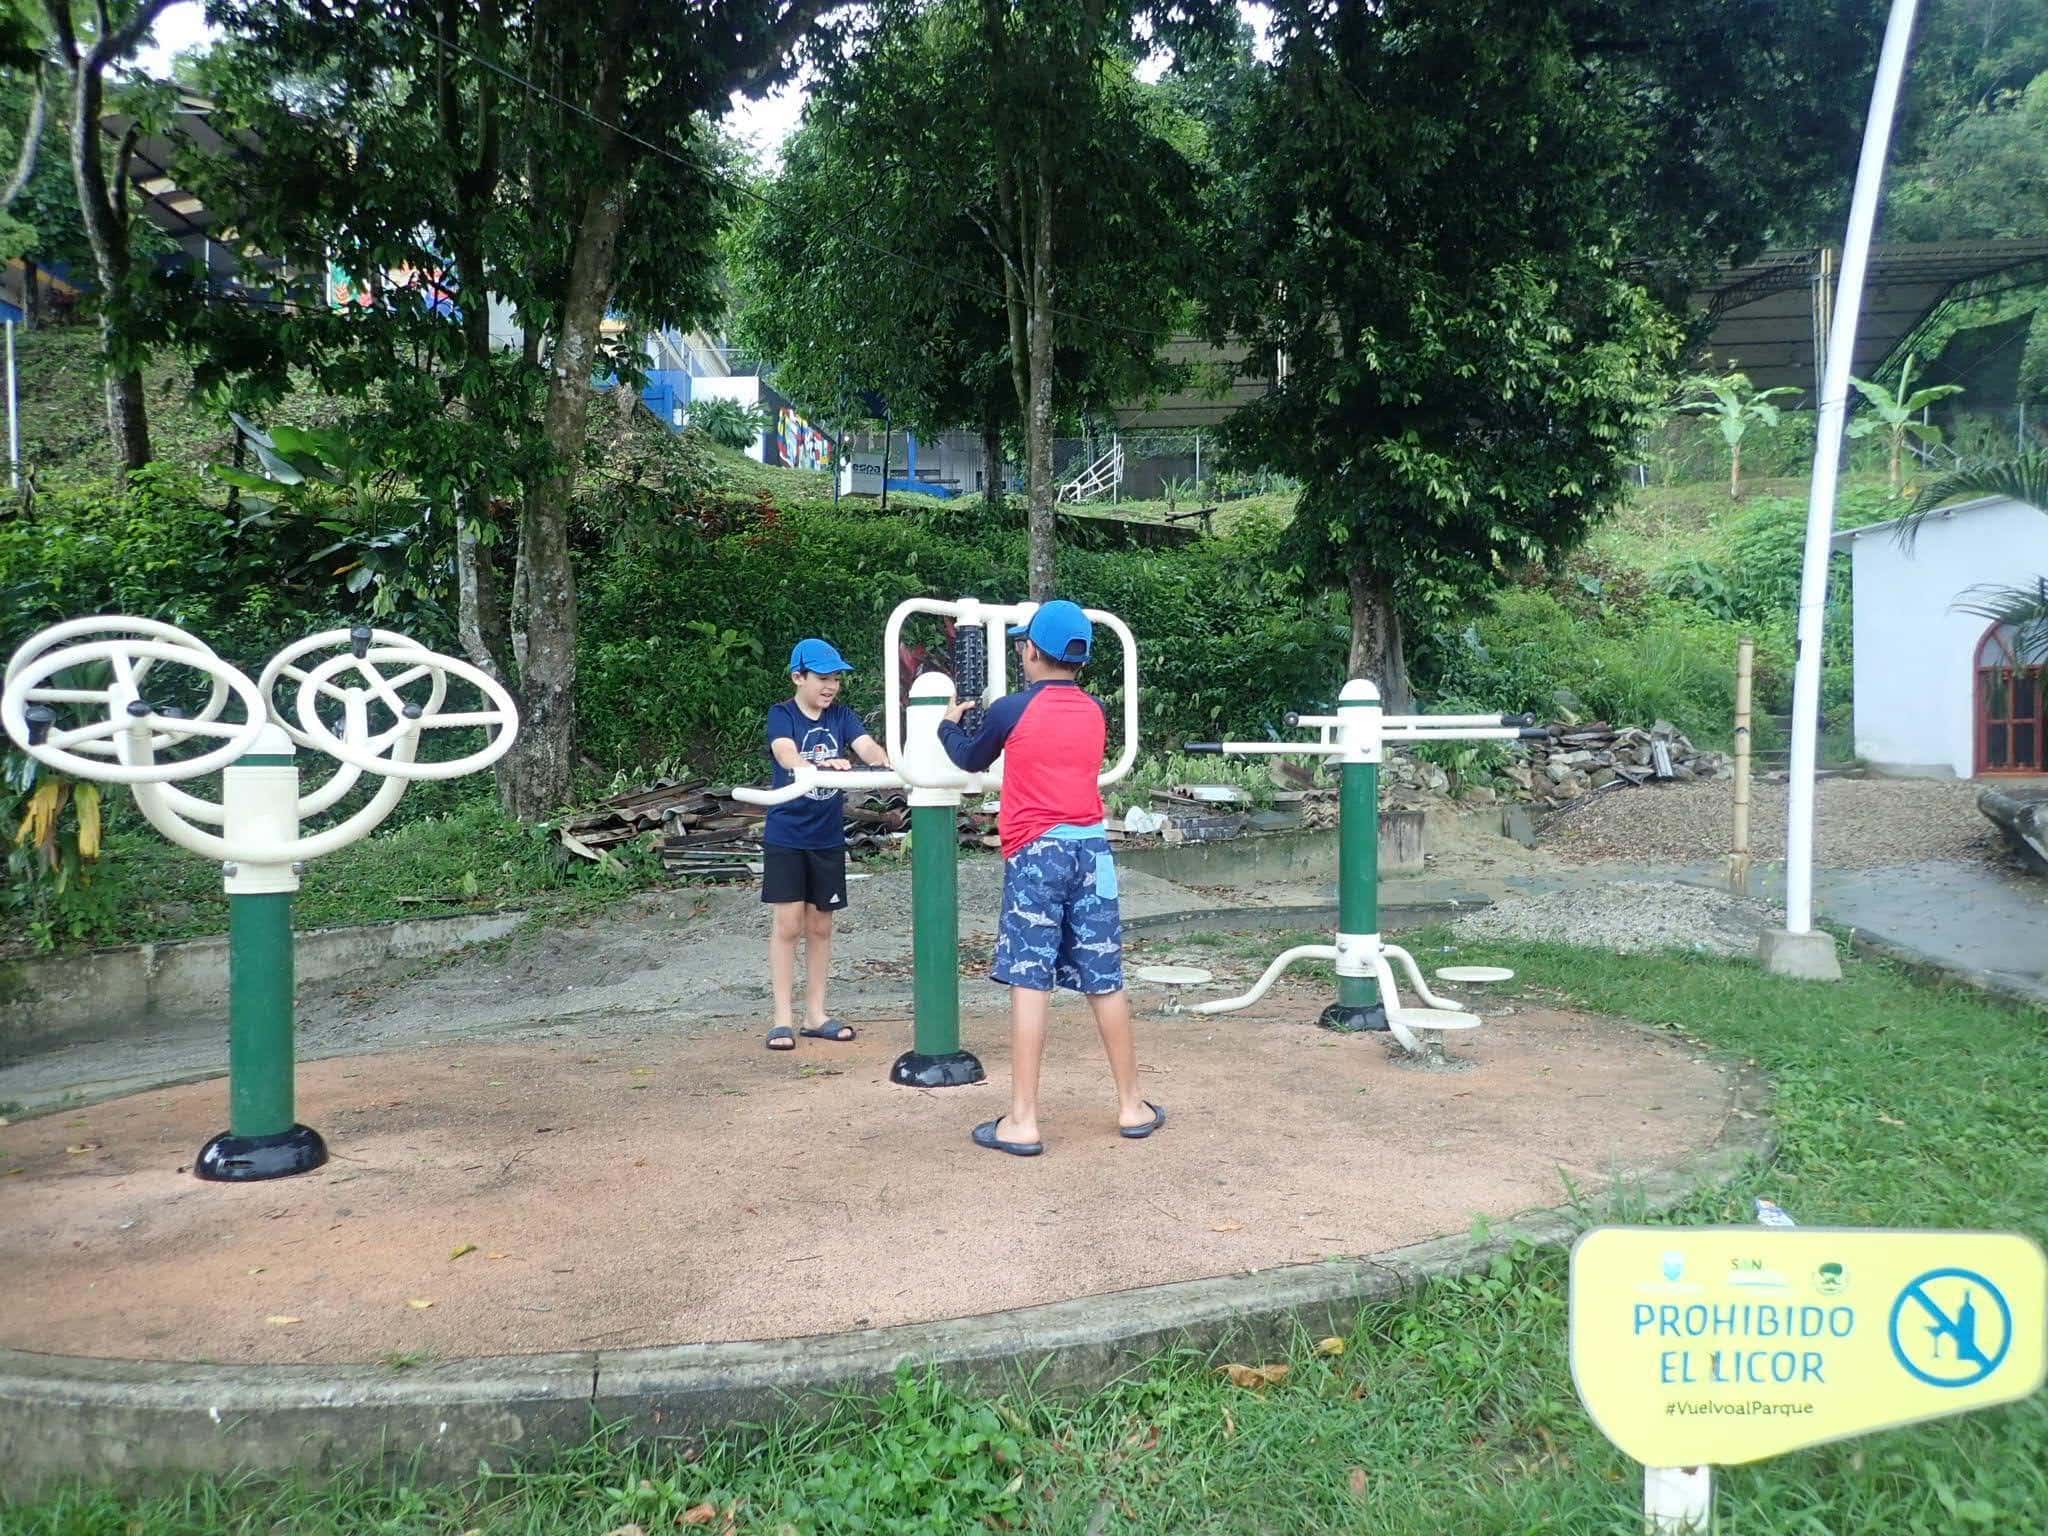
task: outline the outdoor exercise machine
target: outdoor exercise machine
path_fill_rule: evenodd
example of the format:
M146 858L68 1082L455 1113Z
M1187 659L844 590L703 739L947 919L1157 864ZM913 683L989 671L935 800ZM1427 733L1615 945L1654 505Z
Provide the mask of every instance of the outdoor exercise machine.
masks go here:
M7 662L0 721L15 744L47 767L80 779L129 785L140 813L173 844L220 862L229 903L229 1129L206 1142L193 1167L203 1181L255 1181L306 1172L327 1161L324 1139L295 1118L294 967L290 902L307 862L364 838L390 814L412 781L456 778L486 767L510 749L519 727L516 705L498 681L464 661L427 650L402 634L363 626L319 632L282 650L253 682L204 643L167 623L106 615L57 624L28 639ZM492 732L482 749L452 760L417 760L424 731L468 728ZM301 822L336 807L368 773L384 781L360 808L326 830L302 836ZM299 747L335 758L337 771L315 791L301 795L296 757ZM485 698L482 710L445 709L450 678L472 685ZM176 785L219 771L222 798L211 802ZM297 687L289 713L277 701L281 681ZM196 698L203 683L206 699L191 713L174 701Z
M1274 959L1252 989L1240 996L1192 1005L1190 1012L1218 1015L1254 1005L1290 966L1304 960L1334 960L1338 978L1338 999L1323 1010L1319 1023L1338 1031L1389 1031L1409 1053L1419 1053L1414 1030L1472 1029L1481 1022L1452 1000L1431 992L1412 956L1403 948L1383 942L1378 923L1378 769L1386 743L1534 739L1549 735L1525 715L1384 715L1376 686L1366 679L1354 679L1343 685L1336 715L1287 715L1287 726L1316 728L1317 741L1190 743L1190 753L1324 757L1340 764L1338 848L1339 920L1334 945L1301 945L1287 950ZM1423 1006L1403 1007L1390 961L1400 962Z
M914 1046L895 1060L890 1075L895 1084L928 1088L966 1085L984 1080L982 1063L960 1043L958 932L958 813L965 797L1001 788L1002 759L980 774L968 775L952 762L939 738L939 726L957 697L973 698L984 706L1008 691L1009 627L1028 623L1038 603L991 604L969 597L956 600L912 599L899 604L887 621L883 642L885 739L890 769L827 770L801 763L789 784L776 790L734 787L735 799L769 807L815 792L905 788L911 809ZM904 623L918 615L951 618L955 625L955 678L934 670L913 678L905 700L898 660ZM1125 777L1136 759L1138 736L1137 644L1129 628L1113 614L1089 608L1087 618L1116 636L1122 655L1122 739L1119 754L1098 778L1105 787Z

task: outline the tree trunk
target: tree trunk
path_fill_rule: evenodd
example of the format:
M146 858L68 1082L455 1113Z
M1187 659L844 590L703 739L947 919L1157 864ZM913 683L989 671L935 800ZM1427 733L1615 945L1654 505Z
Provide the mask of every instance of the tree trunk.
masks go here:
M1741 468L1741 451L1738 443L1731 445L1731 469L1729 485L1729 494L1732 500L1739 498L1739 491Z
M992 423L984 425L982 436L984 456L984 500L987 511L992 515L1000 512L1004 499L1002 480L1001 433Z
M1377 685L1385 712L1404 715L1413 711L1413 698L1406 665L1400 621L1387 580L1363 565L1354 565L1348 573L1352 620L1349 677L1368 679Z
M524 591L516 595L515 623L524 639L519 696L523 724L519 743L504 760L499 780L504 809L522 820L541 819L567 800L573 766L576 599L568 533L576 472L582 460L594 366L601 324L611 297L619 234L624 218L626 175L620 170L587 190L574 238L560 329L551 357L542 432L550 458L550 472L530 489L522 509L520 551Z
M1055 511L1052 458L1054 362L1052 300L1053 222L1049 180L1042 166L1035 182L1031 211L1033 219L1028 327L1030 394L1027 416L1029 467L1029 597L1041 602L1053 597L1055 578Z
M152 457L141 375L132 365L124 367L123 326L130 302L129 282L132 271L124 196L126 143L121 149L122 163L116 166L116 188L110 188L105 170L100 129L103 84L96 52L73 66L70 147L75 189L93 258L97 278L109 433L123 473L144 467Z

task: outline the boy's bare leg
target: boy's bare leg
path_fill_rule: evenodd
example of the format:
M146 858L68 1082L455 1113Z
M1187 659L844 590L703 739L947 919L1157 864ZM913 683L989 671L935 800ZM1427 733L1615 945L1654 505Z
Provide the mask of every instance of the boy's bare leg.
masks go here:
M1040 1074L1050 1001L1050 993L1012 985L1011 990L1011 1063L1012 1091L1010 1111L999 1123L996 1134L1005 1141L1027 1143L1041 1140L1036 1118Z
M829 1016L826 1000L833 945L833 913L815 908L805 908L804 913L806 944L806 1006L807 1028L821 1028Z
M1135 1127L1150 1123L1155 1116L1138 1095L1138 1065L1133 1022L1127 992L1120 991L1090 996L1088 1000L1112 1073L1118 1100L1120 1127Z
M793 1026L793 998L797 948L804 924L802 902L771 904L772 921L770 947L771 984L773 1000L773 1026Z

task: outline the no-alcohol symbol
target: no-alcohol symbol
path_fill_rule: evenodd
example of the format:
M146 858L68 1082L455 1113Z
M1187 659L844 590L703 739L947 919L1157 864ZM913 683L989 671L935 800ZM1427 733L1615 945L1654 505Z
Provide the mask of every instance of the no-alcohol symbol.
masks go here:
M1978 1272L1959 1268L1940 1268L1924 1273L1903 1287L1891 1311L1889 1327L1890 1345L1899 1364L1919 1381L1941 1388L1968 1388L1988 1378L2005 1359L2013 1340L2012 1311L2000 1290Z

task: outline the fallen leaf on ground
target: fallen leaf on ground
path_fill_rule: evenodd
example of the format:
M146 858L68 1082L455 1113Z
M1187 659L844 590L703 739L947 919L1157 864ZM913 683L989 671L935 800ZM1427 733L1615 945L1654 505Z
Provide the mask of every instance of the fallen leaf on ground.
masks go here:
M266 1318L267 1325L279 1327L296 1325L302 1322L302 1318L294 1316L282 1315L271 1315Z
M1882 1113L1878 1113L1877 1118L1880 1123L1897 1128L1905 1128L1906 1122Z
M26 1172L25 1168L17 1166L6 1170L4 1176L19 1176Z
M1315 1353L1320 1356L1333 1357L1343 1355L1347 1348L1347 1341L1339 1336L1330 1336L1319 1341L1315 1348Z
M606 1532L604 1536L647 1536L644 1528L637 1524L629 1524Z
M470 1243L464 1243L454 1248L450 1255L450 1262L458 1260L468 1254L477 1251L477 1245Z
M424 1310L436 1305L432 1299L422 1298L411 1298L408 1302L409 1307L419 1310Z
M490 1260L502 1260L510 1257L509 1253L501 1252L490 1252L485 1256Z
M693 1526L709 1524L717 1518L718 1511L714 1505L708 1502L693 1506L678 1516L678 1524Z
M256 1266L247 1271L248 1275L253 1276L265 1272L265 1266Z
M626 1085L629 1090L643 1090L649 1088L650 1084L643 1082L637 1082Z
M1219 1233L1226 1233L1238 1231L1243 1229L1244 1223L1235 1220L1212 1224L1211 1231Z
M1248 1388L1259 1388L1284 1382L1292 1367L1285 1364L1254 1366L1232 1363L1217 1368L1217 1373L1224 1375L1236 1386Z
M1226 1409L1223 1414L1223 1427L1226 1438L1234 1438L1236 1431L1234 1416Z
M1359 1466L1353 1466L1349 1472L1349 1484L1351 1492L1355 1495L1363 1495L1366 1489L1368 1480L1366 1470Z
M89 1141L67 1146L66 1150L68 1154L81 1154L96 1150L101 1147L101 1142Z

